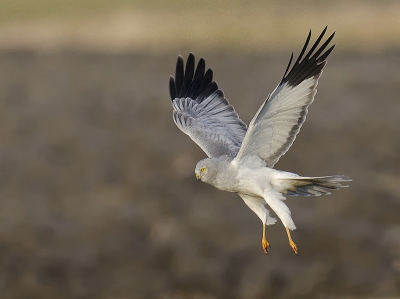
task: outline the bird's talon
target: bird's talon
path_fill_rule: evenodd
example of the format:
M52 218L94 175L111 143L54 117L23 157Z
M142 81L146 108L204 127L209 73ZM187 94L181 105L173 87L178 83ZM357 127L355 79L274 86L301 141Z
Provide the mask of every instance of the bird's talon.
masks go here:
M269 243L268 243L266 239L262 239L262 247L265 254L268 254L268 247L272 248L271 247Z
M298 252L298 248L296 244L292 241L289 243L294 252L297 256L299 255Z

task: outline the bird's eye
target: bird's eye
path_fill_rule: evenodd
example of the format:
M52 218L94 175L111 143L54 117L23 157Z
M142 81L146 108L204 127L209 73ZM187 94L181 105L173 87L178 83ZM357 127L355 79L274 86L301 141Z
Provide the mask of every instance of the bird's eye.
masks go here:
M205 172L206 170L206 168L204 167L203 168L202 167L200 171L202 172Z

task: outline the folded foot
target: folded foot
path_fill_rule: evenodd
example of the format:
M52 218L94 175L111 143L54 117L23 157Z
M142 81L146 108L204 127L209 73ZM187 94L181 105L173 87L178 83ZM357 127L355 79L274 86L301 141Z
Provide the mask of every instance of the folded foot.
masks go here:
M297 246L293 241L291 237L289 229L286 227L287 236L288 236L289 243L295 254L298 255L298 248Z
M266 239L263 238L262 241L262 247L265 254L268 254L268 247L271 248L270 244L269 243Z
M298 249L296 244L291 240L289 243L295 254L298 255Z
M271 248L271 247L267 240L266 239L266 234L265 229L266 231L266 226L267 225L263 224L262 241L262 247L264 251L265 254L269 253L268 252L268 247Z

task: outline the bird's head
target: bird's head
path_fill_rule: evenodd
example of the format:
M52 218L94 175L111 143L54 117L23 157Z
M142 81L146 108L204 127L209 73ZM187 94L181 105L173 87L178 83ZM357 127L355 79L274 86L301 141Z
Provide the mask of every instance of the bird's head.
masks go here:
M214 168L215 170L215 166L212 162L211 159L207 158L198 162L195 169L195 173L197 180L200 180L204 182L209 182L213 177L215 173Z

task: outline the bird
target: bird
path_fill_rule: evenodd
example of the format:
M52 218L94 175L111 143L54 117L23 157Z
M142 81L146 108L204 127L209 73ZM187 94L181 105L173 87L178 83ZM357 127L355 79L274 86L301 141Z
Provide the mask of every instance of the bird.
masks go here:
M284 201L287 196L313 196L328 195L334 190L347 186L351 179L344 175L336 175L313 177L308 177L289 172L274 169L274 165L290 148L305 121L309 105L313 102L318 81L327 62L327 58L336 45L329 46L336 32L331 34L321 46L321 42L327 30L326 26L322 32L307 52L311 37L311 29L309 32L302 50L292 66L293 52L282 78L278 85L262 104L248 126L240 119L234 108L225 97L223 92L213 78L212 68L206 70L204 57L200 59L196 67L194 53L189 53L185 68L183 57L179 54L176 65L175 77L169 76L169 91L173 109L173 119L177 127L186 134L206 153L207 157L196 164L195 173L197 180L210 184L221 190L236 193L242 198L244 202L262 221L262 234L261 245L266 255L271 247L266 237L266 226L275 224L277 220L270 215L270 208L281 221L285 228L289 243L294 253L298 256L298 247L292 239L290 231L296 229L290 210Z

